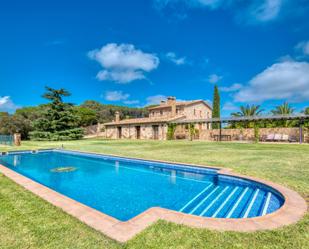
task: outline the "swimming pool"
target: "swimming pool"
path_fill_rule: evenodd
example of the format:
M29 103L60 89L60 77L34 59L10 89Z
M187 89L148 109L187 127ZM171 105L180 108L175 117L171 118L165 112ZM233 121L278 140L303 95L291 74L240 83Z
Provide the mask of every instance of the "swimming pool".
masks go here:
M127 221L152 207L159 207L203 217L222 218L249 218L266 215L275 211L283 205L284 199L282 195L274 189L261 183L256 182L241 178L218 173L218 169L196 167L184 165L118 157L61 150L44 150L33 153L28 151L20 152L12 152L7 155L0 156L0 164L77 201L122 221Z

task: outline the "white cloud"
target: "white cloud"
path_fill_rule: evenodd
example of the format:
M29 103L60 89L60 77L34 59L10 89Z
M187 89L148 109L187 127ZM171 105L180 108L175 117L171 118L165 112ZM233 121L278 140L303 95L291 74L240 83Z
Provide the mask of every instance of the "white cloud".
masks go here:
M309 40L307 41L303 41L297 44L295 48L296 50L301 52L303 55L308 56L309 56Z
M219 87L220 91L225 92L233 92L238 90L242 88L242 85L238 83L234 83L234 84L228 87L221 87L220 88Z
M224 77L216 74L211 74L210 76L209 74L207 81L209 81L209 82L214 84L221 80L221 79Z
M262 102L268 100L285 100L295 102L309 101L309 62L287 61L276 63L266 69L251 79L246 87L243 87L239 92L234 95L234 100L240 102Z
M179 57L173 52L169 52L166 54L166 58L172 62L177 65L182 65L187 63L186 57Z
M126 93L124 93L121 91L107 91L104 96L105 99L109 101L121 101L126 100L128 99L130 95Z
M97 61L103 68L97 75L98 80L107 80L116 82L121 83L128 83L132 81L145 78L145 73L153 70L157 68L159 64L159 59L156 55L144 52L135 48L133 44L119 44L111 43L104 46L100 49L93 50L88 53L89 58Z
M159 103L163 100L166 100L167 98L167 96L163 95L153 95L155 96L151 96L147 97L146 101L147 101L146 105L152 105L161 104Z
M17 109L21 107L17 105L11 100L10 96L6 96L2 97L0 95L0 111L5 112L15 112L16 108Z
M226 102L223 106L223 110L228 111L234 111L238 109L238 108L234 103L230 102Z

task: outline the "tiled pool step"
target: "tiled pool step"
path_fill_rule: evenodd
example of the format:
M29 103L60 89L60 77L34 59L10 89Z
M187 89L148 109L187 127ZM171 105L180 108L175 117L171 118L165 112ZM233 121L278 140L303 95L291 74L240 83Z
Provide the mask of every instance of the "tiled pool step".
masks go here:
M200 216L218 218L245 218L261 216L271 212L276 208L271 206L272 203L276 203L275 196L268 192L258 188L253 188L242 186L218 186L213 184L209 184L200 192L185 204L179 211L182 212Z

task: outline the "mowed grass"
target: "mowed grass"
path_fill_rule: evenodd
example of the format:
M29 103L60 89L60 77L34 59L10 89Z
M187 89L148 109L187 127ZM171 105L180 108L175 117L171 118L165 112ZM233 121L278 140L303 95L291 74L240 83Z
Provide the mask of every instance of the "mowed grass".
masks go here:
M220 232L203 229L196 229L171 223L160 221L145 230L127 243L123 244L117 243L42 200L0 174L0 248L152 248L302 248L309 248L309 214L296 224L270 231L263 231L252 233ZM24 142L18 149L31 149L60 147L63 143L65 149L71 149L134 157L191 163L232 168L236 172L269 180L281 184L297 191L308 200L309 192L309 145L296 145L223 143L214 143L198 141L139 141L91 139L87 140L62 142ZM12 150L18 147L0 146L0 151Z

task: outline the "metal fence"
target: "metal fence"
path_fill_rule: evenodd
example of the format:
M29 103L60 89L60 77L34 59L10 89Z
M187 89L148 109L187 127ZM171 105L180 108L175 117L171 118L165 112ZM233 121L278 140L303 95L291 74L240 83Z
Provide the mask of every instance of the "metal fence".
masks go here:
M0 144L7 145L13 145L14 143L14 136L12 135L0 135Z

